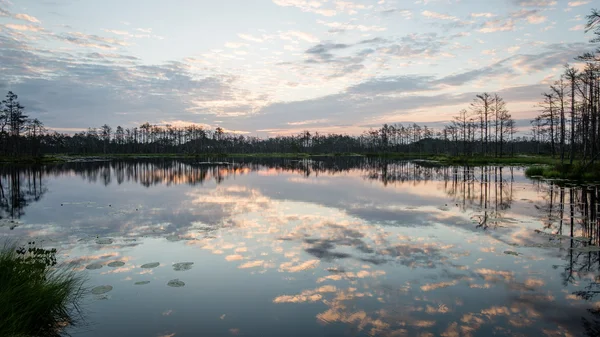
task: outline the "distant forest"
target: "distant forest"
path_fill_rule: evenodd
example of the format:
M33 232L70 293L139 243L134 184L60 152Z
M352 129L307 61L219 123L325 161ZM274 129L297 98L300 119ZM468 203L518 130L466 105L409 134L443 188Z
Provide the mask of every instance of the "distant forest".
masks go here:
M360 135L354 136L343 134L323 134L307 131L295 135L261 138L230 133L219 127L213 130L194 125L179 127L168 125L161 126L145 123L137 127L127 128L105 125L72 135L55 132L48 132L41 121L28 117L16 94L10 91L0 105L0 154L7 156L54 154L122 154L179 153L183 154L266 153L371 153L444 154L458 156L501 156L519 154L550 154L572 162L576 158L592 163L600 154L600 47L592 52L573 57L586 65L582 71L566 64L564 74L541 96L540 115L531 122L531 136L517 136L517 128L503 98L496 94L484 93L477 95L469 106L461 111L443 128L435 129L416 124L385 124L381 128L369 130ZM586 32L593 32L592 43L600 43L600 14L595 8L587 18Z

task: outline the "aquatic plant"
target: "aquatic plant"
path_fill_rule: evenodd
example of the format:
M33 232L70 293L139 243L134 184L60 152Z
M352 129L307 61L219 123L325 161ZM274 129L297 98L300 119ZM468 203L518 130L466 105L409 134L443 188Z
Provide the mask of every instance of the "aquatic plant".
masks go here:
M19 247L13 244L6 244L0 251L0 336L59 336L62 329L67 326L76 324L81 318L79 307L80 301L85 293L84 288L85 279L81 274L77 274L65 266L57 264L55 249L45 249L35 246L35 242L29 242L26 247Z
M161 264L158 262L154 262L150 263L147 263L140 266L140 268L149 269L158 267Z

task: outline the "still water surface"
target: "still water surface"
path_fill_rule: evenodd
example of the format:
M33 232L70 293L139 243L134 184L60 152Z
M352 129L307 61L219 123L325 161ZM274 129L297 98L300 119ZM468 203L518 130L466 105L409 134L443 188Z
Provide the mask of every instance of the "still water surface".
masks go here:
M176 161L112 162L77 163L40 167L0 167L0 238L36 239L47 247L59 247L60 258L88 275L90 287L113 286L110 292L89 295L83 307L87 324L68 330L74 336L448 336L597 336L600 328L600 275L598 199L599 185L574 186L530 181L518 167L441 167L425 163L342 158L298 161L289 160L231 161L226 165Z

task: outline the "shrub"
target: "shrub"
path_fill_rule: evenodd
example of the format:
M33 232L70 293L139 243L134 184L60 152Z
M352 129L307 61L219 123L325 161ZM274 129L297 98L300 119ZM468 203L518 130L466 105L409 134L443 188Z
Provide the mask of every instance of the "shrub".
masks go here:
M525 175L529 177L536 176L541 176L543 175L546 168L542 166L532 166L528 168L527 168L525 172Z
M58 336L64 327L75 324L80 316L79 304L84 294L84 278L63 266L56 266L56 249L48 250L36 247L34 242L29 242L27 247L20 247L10 244L4 246L0 252L0 336Z

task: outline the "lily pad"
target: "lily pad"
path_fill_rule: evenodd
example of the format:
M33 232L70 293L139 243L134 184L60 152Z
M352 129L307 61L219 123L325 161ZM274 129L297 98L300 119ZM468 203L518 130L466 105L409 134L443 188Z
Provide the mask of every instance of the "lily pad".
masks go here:
M517 256L519 255L518 253L513 251L507 251L509 250L505 251L504 250L504 254Z
M110 267L121 267L125 265L125 263L121 261L115 261L108 263L107 266Z
M139 282L135 282L134 285L145 285L150 283L150 281L137 281Z
M178 235L170 235L166 237L167 240L173 242L179 241L182 240Z
M89 270L96 270L102 268L103 265L100 263L94 263L87 265L85 268Z
M141 267L142 268L147 268L147 269L151 268L155 268L159 266L161 264L158 262L154 262L152 263L143 264Z
M109 292L113 289L113 287L109 285L101 285L103 286L99 286L92 289L92 294L98 295L103 294Z
M114 241L110 238L98 238L96 241L97 244L112 244Z
M181 287L185 286L185 284L184 282L179 280L180 279L173 279L175 280L170 280L167 284L168 286L173 287Z
M193 262L183 262L181 263L177 263L173 264L173 267L174 271L184 271L189 270L192 268Z

